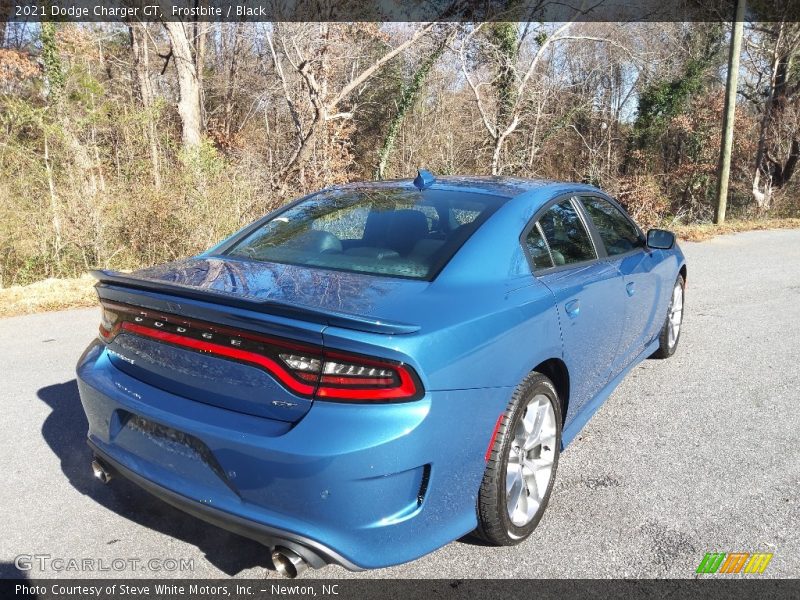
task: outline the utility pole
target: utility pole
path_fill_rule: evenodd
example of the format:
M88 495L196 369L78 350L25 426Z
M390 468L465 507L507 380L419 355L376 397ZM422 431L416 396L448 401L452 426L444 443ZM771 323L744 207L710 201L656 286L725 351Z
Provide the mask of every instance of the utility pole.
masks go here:
M726 87L719 168L718 194L714 220L716 224L724 223L726 211L734 128L736 100L744 17L746 0L737 0L736 5L730 49Z

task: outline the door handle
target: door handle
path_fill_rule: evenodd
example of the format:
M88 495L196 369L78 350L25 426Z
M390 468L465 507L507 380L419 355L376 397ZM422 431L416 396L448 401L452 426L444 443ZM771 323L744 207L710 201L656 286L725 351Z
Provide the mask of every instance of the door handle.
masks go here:
M626 284L626 289L628 296L633 296L635 293L635 284L634 282L630 282Z
M579 314L580 310L580 301L577 299L570 301L565 304L565 310L568 316L572 318L576 318Z

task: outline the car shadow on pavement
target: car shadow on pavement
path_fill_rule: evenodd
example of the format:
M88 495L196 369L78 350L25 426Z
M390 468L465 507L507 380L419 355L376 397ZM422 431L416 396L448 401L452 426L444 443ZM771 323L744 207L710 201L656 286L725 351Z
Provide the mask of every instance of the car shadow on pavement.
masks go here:
M53 410L42 425L42 435L53 452L60 460L62 471L70 483L78 492L91 498L104 507L140 525L197 546L214 566L230 576L249 568L258 567L274 570L267 548L259 543L223 530L188 515L159 500L125 479L117 478L107 485L100 484L93 476L90 465L92 454L86 443L88 424L80 402L77 383L74 379L69 382L47 386L38 390L37 396ZM120 541L118 532L113 529L97 529L97 535L106 537L105 543L111 545ZM188 557L158 556L159 559Z
M0 561L0 579L19 580L25 580L29 579L27 571L20 570L14 562L8 562Z
M498 546L485 541L479 538L475 533L471 532L457 539L457 543L461 543L466 545L490 548L495 548Z

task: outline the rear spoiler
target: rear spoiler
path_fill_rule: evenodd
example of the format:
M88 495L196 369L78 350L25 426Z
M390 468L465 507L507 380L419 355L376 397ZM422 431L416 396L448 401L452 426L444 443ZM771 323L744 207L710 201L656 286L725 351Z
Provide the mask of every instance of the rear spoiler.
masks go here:
M98 282L95 287L99 289L130 289L161 293L188 299L203 301L290 318L353 330L384 334L409 334L419 331L420 326L399 322L378 320L363 316L333 311L326 311L268 300L257 300L233 296L212 290L138 278L113 271L93 270L91 274Z

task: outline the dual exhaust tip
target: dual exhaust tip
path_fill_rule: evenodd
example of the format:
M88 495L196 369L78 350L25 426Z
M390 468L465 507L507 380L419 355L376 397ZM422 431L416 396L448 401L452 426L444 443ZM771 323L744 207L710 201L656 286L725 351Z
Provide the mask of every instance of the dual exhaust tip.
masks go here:
M97 459L95 458L91 464L92 471L95 478L102 483L105 484L109 483L113 477L112 471Z
M308 564L306 560L295 552L286 548L280 547L276 547L272 552L271 558L277 572L284 577L293 579L301 575L308 568Z
M288 578L296 578L306 571L309 565L305 559L295 552L287 548L281 547L275 547L271 554L272 561L277 572L281 575ZM94 477L103 484L109 483L113 477L112 471L98 459L96 458L91 462L91 466Z

